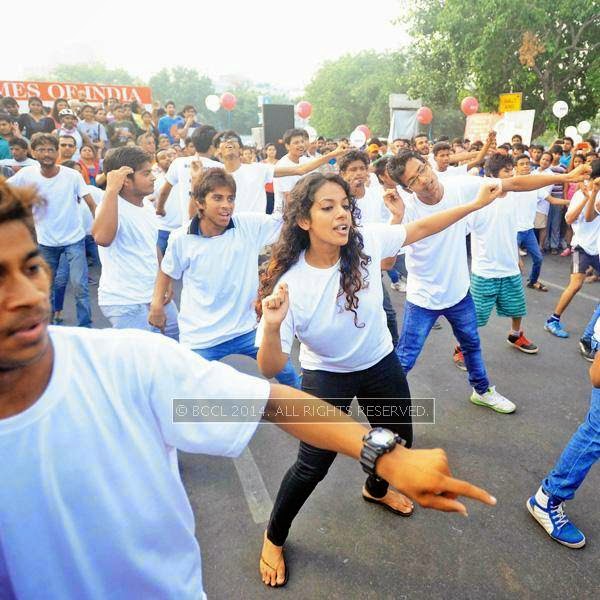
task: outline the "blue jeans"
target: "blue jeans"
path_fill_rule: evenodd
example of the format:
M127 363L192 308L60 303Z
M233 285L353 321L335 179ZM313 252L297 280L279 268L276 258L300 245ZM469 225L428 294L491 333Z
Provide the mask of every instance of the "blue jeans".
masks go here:
M454 334L460 345L464 358L470 384L479 394L485 393L489 388L489 381L484 362L478 333L476 311L471 295L469 293L456 305L440 310L425 309L406 300L405 304L403 325L399 343L395 351L406 374L411 370L421 352L428 335L433 325L440 316L445 316L450 323Z
M546 249L559 249L561 245L561 237L560 233L564 212L564 207L560 205L552 205L551 203L549 210L546 228L547 228Z
M571 500L592 466L600 457L600 388L592 388L590 407L585 419L569 441L551 472L542 484L545 492L562 500Z
M50 267L53 278L53 283L51 293L52 311L55 312L55 293L57 285L55 278L58 274L60 259L64 254L66 267L75 298L78 325L84 327L91 327L91 310L88 283L88 268L85 250L84 237L81 240L73 244L55 247L39 245L40 253ZM65 267L63 265L63 277Z
M227 356L235 354L244 355L252 358L256 360L258 349L255 345L256 331L252 331L221 343L212 347L200 349L193 349L193 351L209 361L219 360ZM289 359L284 368L276 377L277 382L300 389L300 377L296 372L292 364L291 359Z
M591 319L587 325L581 338L591 342L594 333L594 329L596 322L600 316L600 304L598 304Z
M157 245L160 250L162 255L164 256L168 244L168 240L171 232L166 230L158 230Z
M394 347L398 344L399 339L398 332L397 317L396 312L392 304L389 293L383 281L382 280L383 300L383 308L386 315L387 327L391 334ZM382 276L383 278L383 271Z
M86 235L85 240L85 248L89 266L99 266L100 262L97 244L96 243L92 235Z
M532 266L530 275L528 281L529 284L534 284L538 281L540 274L543 260L543 256L533 228L528 230L518 232L517 237L517 242L519 247L523 247L528 253L532 260Z
M107 305L99 306L102 312L114 328L119 329L131 328L160 333L159 329L149 324L148 320L150 304L134 304L130 305ZM178 310L173 300L164 306L166 317L166 322L164 334L172 339L179 340L178 317Z
M397 255L394 265L392 269L387 270L388 275L393 283L397 283L401 277L407 278L407 271L405 265L405 254L403 253Z

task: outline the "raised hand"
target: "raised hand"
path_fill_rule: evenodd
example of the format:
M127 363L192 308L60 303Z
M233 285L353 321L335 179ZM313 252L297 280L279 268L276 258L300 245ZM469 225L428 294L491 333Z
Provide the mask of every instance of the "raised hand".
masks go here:
M480 188L478 195L474 202L477 208L481 208L490 204L502 193L502 187L499 183L495 182L485 182Z
M272 294L262 300L262 317L266 325L271 326L279 326L284 320L289 308L289 293L287 283L279 283L276 287Z

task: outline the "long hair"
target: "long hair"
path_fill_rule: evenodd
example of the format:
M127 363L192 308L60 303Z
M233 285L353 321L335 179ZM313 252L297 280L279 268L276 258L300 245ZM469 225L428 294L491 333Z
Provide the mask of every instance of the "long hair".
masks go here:
M344 189L350 203L351 221L348 243L341 247L340 260L340 289L337 297L345 296L345 309L354 313L354 323L356 327L364 327L364 323L358 323L357 311L359 300L357 294L362 289L368 287L368 272L366 267L371 261L371 257L365 254L363 238L357 227L357 221L360 217L360 212L345 180L338 175L313 173L301 179L290 192L290 198L283 215L283 226L279 239L273 247L270 261L266 269L261 275L258 298L256 308L259 318L262 314L261 305L262 300L271 294L280 278L298 261L301 252L309 248L310 244L309 234L297 224L300 219L310 219L310 213L317 191L327 183L335 183Z

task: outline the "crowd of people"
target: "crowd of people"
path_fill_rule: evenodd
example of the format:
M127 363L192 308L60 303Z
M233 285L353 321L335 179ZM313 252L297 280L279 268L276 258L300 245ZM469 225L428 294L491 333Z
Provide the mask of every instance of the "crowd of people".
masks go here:
M481 141L416 136L387 142L372 137L363 148L350 147L347 139L310 138L304 129L291 129L283 135L284 156L273 143L259 149L244 145L239 133L198 123L194 106L154 105L152 110L108 99L103 105L59 99L50 110L34 97L23 114L14 98L0 98L0 333L0 453L7 468L0 494L0 587L16 597L34 597L42 582L50 597L127 597L133 589L141 596L195 598L202 593L200 554L194 534L194 519L177 468L176 449L235 457L248 444L262 415L301 441L297 457L283 478L263 540L259 564L262 581L271 588L285 585L289 574L283 550L292 522L340 452L359 460L366 475L362 498L405 518L413 513L414 503L446 511L467 512L458 495L496 503L486 491L452 477L444 451L414 449L408 376L433 328L445 317L457 341L451 360L468 375L471 402L501 414L515 413L516 404L497 390L488 377L479 336L494 310L507 321L507 343L524 354L537 354L539 345L525 335L526 289L548 292L540 277L545 253L571 257L571 279L544 327L553 336L569 337L560 318L586 279L600 275L600 162L593 137L577 146L566 136L549 146L525 145L517 134L510 144L497 145L494 131ZM580 352L591 363L592 395L589 413L526 507L553 539L571 548L582 548L586 538L563 511L600 453L600 304L579 341ZM254 405L256 419L192 423L174 422L173 398L195 398L206 407L244 397ZM251 378L218 361L232 353L253 357L265 379ZM65 293L70 283L79 327L62 327ZM90 298L97 290L98 306L113 328L94 330ZM346 413L355 397L373 429L352 422ZM400 328L390 294L405 294ZM300 424L280 415L302 404ZM332 408L316 427L314 417L322 407ZM292 346L299 343L299 373L292 359ZM174 281L182 281L180 302L174 300ZM88 268L100 266L100 281L92 280ZM526 255L532 260L524 281Z

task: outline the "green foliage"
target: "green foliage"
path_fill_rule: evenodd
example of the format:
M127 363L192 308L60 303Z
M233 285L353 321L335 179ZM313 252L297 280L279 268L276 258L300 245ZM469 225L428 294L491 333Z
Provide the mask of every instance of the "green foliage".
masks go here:
M347 54L336 60L328 61L321 67L307 87L305 97L314 106L310 124L321 134L330 137L348 135L360 124L367 124L373 133L386 135L389 128L389 116L388 97L390 93L400 93L404 91L403 79L406 71L405 59L398 53L379 54L373 51L367 51L353 55Z
M535 137L556 121L551 109L553 103L560 98L570 105L569 122L573 123L594 117L600 105L600 82L598 49L600 45L600 16L596 3L585 0L524 2L520 0L482 0L475 2L460 0L415 0L411 14L412 26L411 68L408 75L409 91L414 97L422 97L436 105L457 106L465 95L474 94L478 99L482 111L497 111L498 94L511 91L523 91L523 109L536 109Z
M153 99L160 100L163 104L169 100L173 100L179 110L186 104L192 104L197 108L199 121L203 123L212 123L213 115L205 107L204 100L207 95L214 93L213 83L209 77L200 74L194 69L181 66L176 66L171 69L163 68L149 79L148 84L152 89Z

